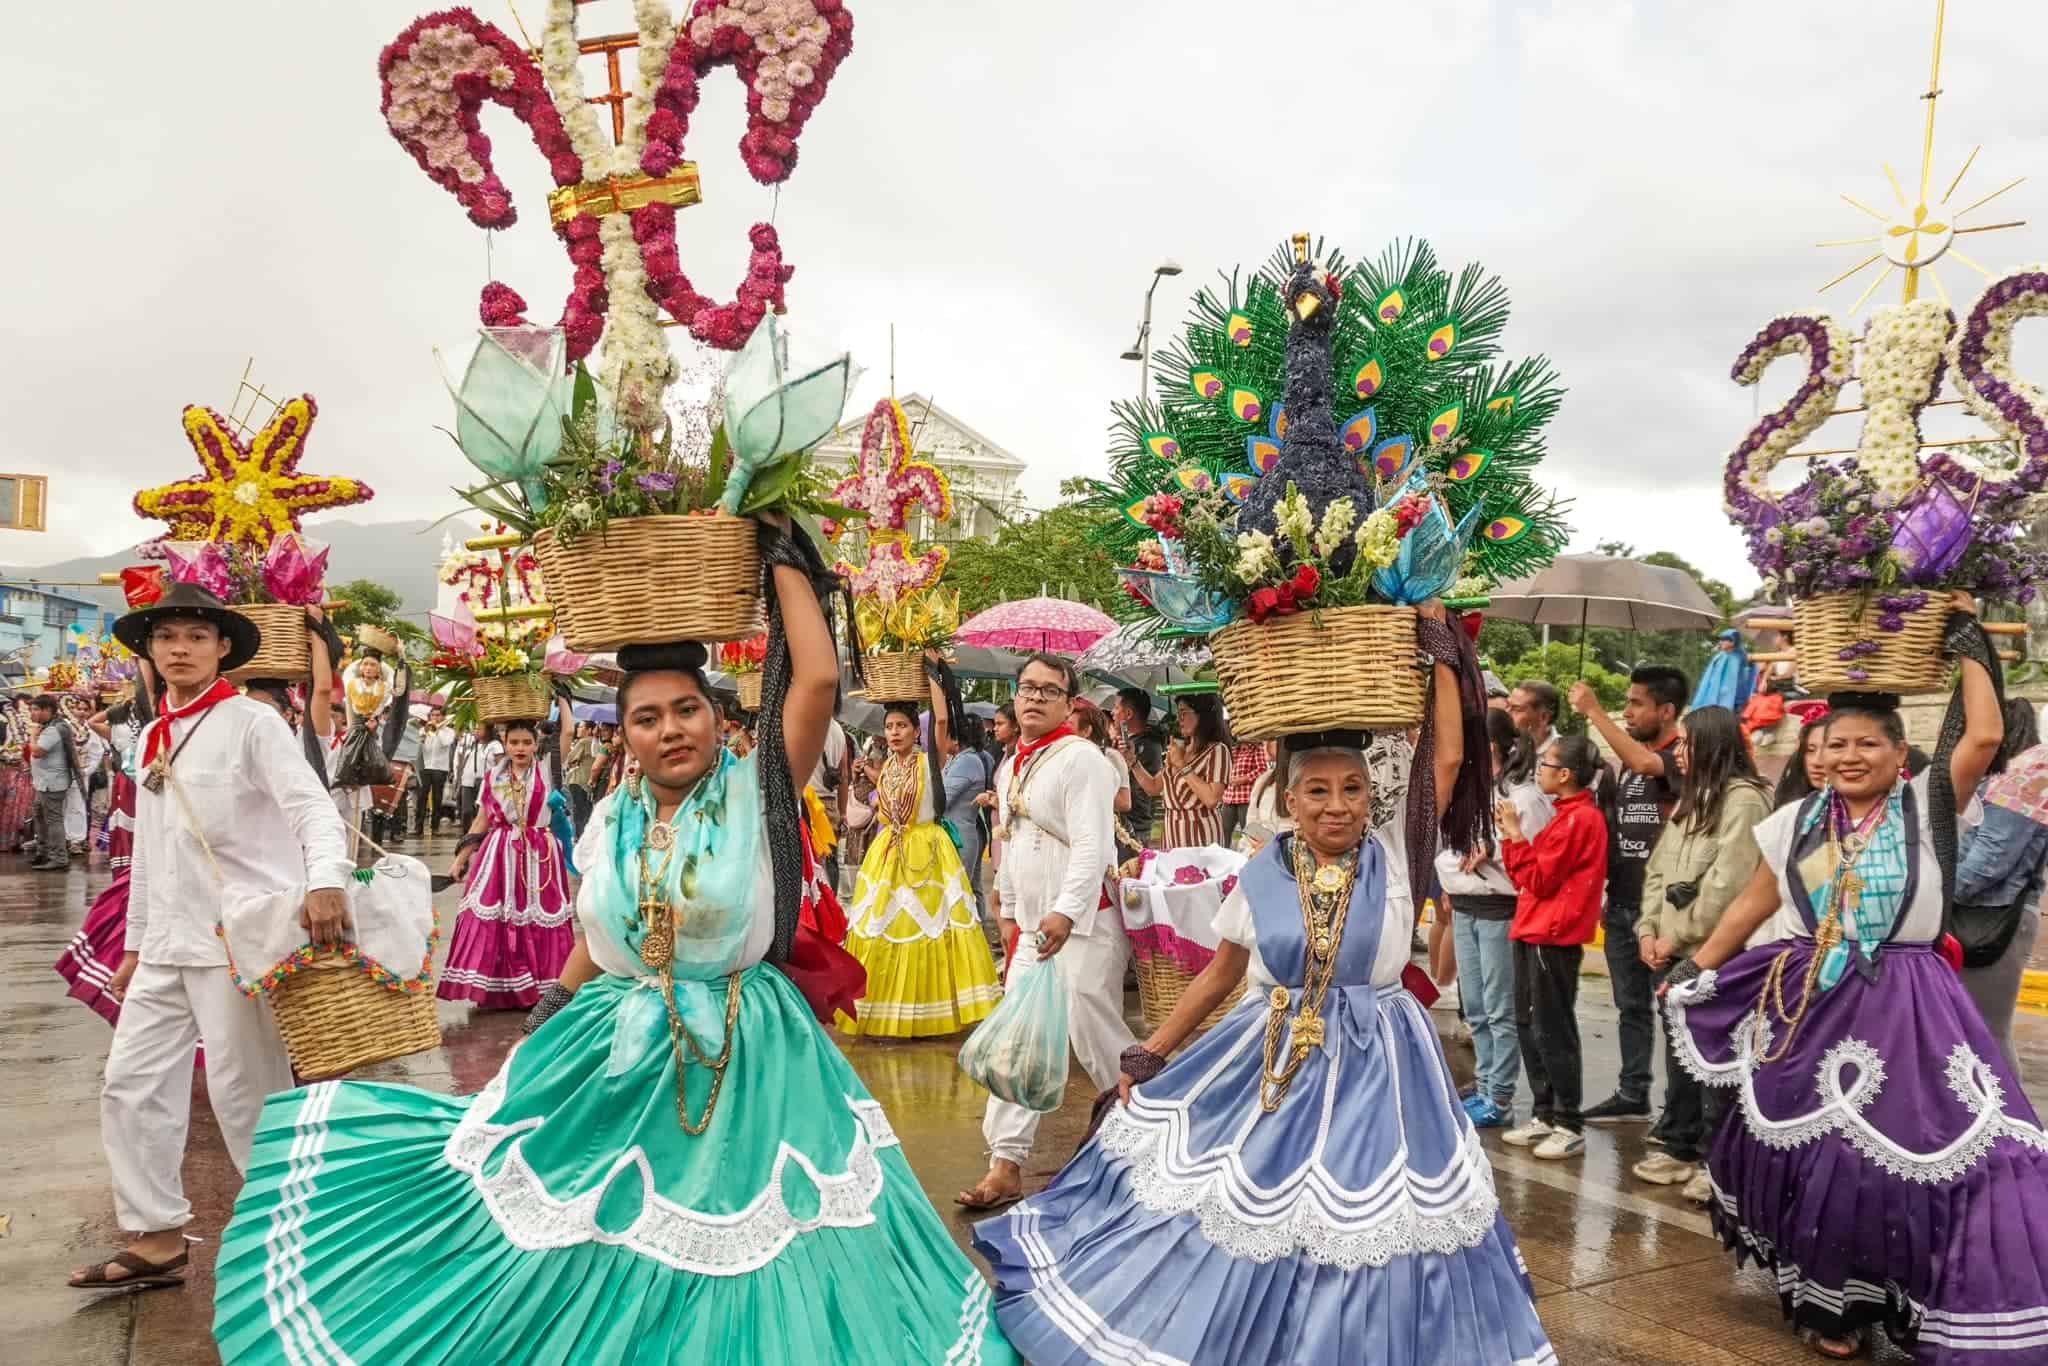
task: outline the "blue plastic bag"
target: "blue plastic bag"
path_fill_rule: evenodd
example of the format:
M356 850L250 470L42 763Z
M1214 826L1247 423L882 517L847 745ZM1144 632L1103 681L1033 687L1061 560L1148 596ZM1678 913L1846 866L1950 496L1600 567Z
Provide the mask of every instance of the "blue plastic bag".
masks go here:
M959 1062L966 1075L1001 1099L1041 1113L1057 1109L1064 1095L1069 1065L1069 994L1055 962L1035 962L1019 972L997 1008L977 1028L960 1051Z

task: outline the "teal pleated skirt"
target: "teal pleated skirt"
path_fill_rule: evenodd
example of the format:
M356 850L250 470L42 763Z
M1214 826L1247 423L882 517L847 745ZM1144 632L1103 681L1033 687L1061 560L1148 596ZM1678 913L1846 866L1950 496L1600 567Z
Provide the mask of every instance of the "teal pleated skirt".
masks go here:
M1018 1360L990 1316L990 1293L916 1183L885 1117L782 973L758 966L744 973L732 1058L708 1129L692 1137L678 1123L674 1054L661 995L614 976L595 980L513 1054L486 1090L465 1100L387 1084L322 1083L269 1100L218 1266L215 1333L224 1361L323 1366L423 1363L558 1363L585 1366L848 1363L1006 1366ZM689 986L677 1003L704 1053L715 1058L724 1028L723 981ZM684 1047L690 1121L703 1116L712 1076Z

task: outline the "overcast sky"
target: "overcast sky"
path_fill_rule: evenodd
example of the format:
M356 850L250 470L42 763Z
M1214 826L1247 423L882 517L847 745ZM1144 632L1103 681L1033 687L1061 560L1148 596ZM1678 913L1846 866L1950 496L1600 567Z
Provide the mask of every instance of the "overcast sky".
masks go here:
M810 345L850 349L868 369L860 404L886 391L888 324L896 323L898 390L923 392L1028 462L1031 501L1050 502L1059 478L1099 467L1110 399L1136 391L1136 365L1124 362L1152 265L1169 256L1187 268L1160 288L1155 327L1173 329L1196 286L1307 228L1366 255L1396 235L1425 235L1449 261L1481 259L1512 289L1511 350L1549 353L1571 390L1552 435L1547 480L1576 500L1574 548L1611 538L1679 552L1744 588L1755 582L1719 506L1719 466L1757 410L1726 369L1753 331L1857 258L1813 244L1868 231L1837 192L1885 202L1884 159L1916 177L1934 0L1328 2L854 0L855 48L810 124L775 215L791 262L790 323ZM10 468L51 475L52 531L0 547L0 562L30 563L119 548L153 532L128 509L131 492L194 468L178 426L183 404L227 405L246 359L275 393L312 392L321 411L302 469L370 479L374 520L439 515L470 471L436 427L450 416L431 348L464 352L488 263L549 319L559 310L568 262L546 225L544 170L525 130L495 108L483 116L523 219L491 243L389 137L378 113L377 56L422 0L207 1L203 4L15 4L4 50L6 323L0 344ZM2048 165L2048 103L2040 99L2037 52L2048 25L2037 0L1953 0L1934 173L1942 186L1974 143L1985 147L1964 189L1980 193ZM701 165L707 202L679 220L685 268L705 291L729 298L744 263L744 230L773 204L739 164L740 86L724 71L709 81L685 152ZM1970 254L1998 269L2045 256L2047 176L1998 202L2038 226L1974 238ZM584 31L625 28L631 6L600 0ZM1942 275L1964 303L1982 282L1953 265ZM516 34L503 0L483 0L477 12ZM2019 358L2048 370L2048 344L2028 339ZM1851 418L1821 438L1852 445Z

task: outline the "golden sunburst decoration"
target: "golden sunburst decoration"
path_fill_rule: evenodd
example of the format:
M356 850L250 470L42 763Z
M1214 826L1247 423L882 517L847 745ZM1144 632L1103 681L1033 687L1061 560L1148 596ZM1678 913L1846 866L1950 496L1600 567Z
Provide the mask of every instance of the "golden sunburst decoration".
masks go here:
M1974 146L1939 199L1929 202L1934 166L1934 139L1947 0L1938 0L1928 89L1919 97L1927 104L1917 194L1909 197L1892 165L1882 165L1896 208L1888 213L1845 193L1842 200L1878 223L1880 229L1871 235L1818 243L1823 248L1872 247L1871 253L1820 286L1821 293L1849 281L1876 265L1883 266L1846 312L1853 316L1894 273L1903 272L1903 301L1918 298L1923 274L1945 306L1952 301L1934 266L1947 256L1990 279L1991 272L1956 247L1956 240L1964 235L2025 227L2025 220L1963 225L1963 220L2026 181L2022 175L1960 208L1949 207L1982 148Z

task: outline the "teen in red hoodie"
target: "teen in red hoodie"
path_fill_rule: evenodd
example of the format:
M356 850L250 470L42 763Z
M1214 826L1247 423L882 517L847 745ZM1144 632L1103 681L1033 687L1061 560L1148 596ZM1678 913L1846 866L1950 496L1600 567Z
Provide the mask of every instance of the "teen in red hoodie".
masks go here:
M1514 944L1516 1024L1521 1050L1536 1102L1530 1120L1504 1133L1504 1142L1533 1148L1534 1156L1554 1160L1582 1153L1582 1054L1575 1008L1583 950L1599 923L1607 868L1607 825L1589 790L1601 763L1596 748L1584 737L1562 737L1538 756L1537 783L1555 802L1556 817L1531 840L1525 839L1514 807L1504 801L1497 813L1504 867L1519 893L1509 935Z

